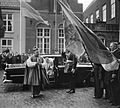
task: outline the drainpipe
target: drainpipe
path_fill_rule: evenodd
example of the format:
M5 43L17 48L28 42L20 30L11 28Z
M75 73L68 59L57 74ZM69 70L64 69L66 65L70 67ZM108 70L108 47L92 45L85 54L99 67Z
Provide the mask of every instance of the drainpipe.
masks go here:
M119 43L120 41L120 12L119 15L119 19L118 17L119 21ZM118 3L119 7L118 5L120 11L120 0L118 0Z

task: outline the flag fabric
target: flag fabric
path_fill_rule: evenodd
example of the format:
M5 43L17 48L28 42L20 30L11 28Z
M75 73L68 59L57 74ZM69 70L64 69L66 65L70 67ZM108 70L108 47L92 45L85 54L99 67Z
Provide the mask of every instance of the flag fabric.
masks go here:
M78 42L81 44L81 42L84 46L85 50L87 53L91 62L98 64L101 64L106 71L118 70L117 69L119 68L119 63L118 63L116 58L114 56L107 48L95 33L93 32L80 20L64 2L64 0L58 0L59 4L60 4L65 15L68 19L74 28L74 29L78 35L80 40L82 40Z
M46 21L39 15L41 14L26 2L22 0L20 2L21 12L23 17L24 16L35 19L36 20L41 21L46 24L48 25L48 21Z
M1 7L0 8L0 38L3 38L5 33L5 28L4 23L2 18L2 14Z
M65 45L66 49L72 52L74 53L72 54L75 54L79 59L81 55L84 55L82 54L86 51L85 50L82 43L82 39L79 38L79 36L75 30L74 26L73 26L67 18L68 17L64 16L64 22L65 36Z

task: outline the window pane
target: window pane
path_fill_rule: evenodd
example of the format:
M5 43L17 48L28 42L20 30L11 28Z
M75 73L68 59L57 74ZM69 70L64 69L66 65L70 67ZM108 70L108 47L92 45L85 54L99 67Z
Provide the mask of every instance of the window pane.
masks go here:
M8 21L8 31L12 31L12 26L11 21Z
M45 29L44 32L44 36L49 36L49 29Z
M90 17L90 20L92 24L93 22L93 13Z
M88 23L88 18L86 18L86 23Z
M103 21L106 21L106 5L104 5L102 9L103 13Z
M8 14L8 19L11 20L12 20L12 14Z
M100 17L99 16L99 10L97 10L96 13L96 18Z
M37 36L43 36L43 29L37 29Z
M12 41L10 40L8 40L8 45L12 45Z
M2 14L3 21L5 18L6 20L6 14Z
M6 45L6 40L2 40L2 45Z
M115 16L115 0L111 0L111 18L114 18Z

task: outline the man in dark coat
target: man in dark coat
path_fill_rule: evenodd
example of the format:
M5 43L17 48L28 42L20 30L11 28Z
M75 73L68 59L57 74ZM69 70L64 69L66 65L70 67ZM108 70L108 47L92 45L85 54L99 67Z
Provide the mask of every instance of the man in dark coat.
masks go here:
M102 67L101 64L94 64L94 88L95 86L94 91L94 98L102 98L103 96L103 76L104 72Z
M111 96L111 100L113 105L120 105L120 92L119 94L120 90L120 80L119 82L120 78L119 80L120 76L119 77L120 73L120 69L116 70L112 72L111 73L110 82ZM112 53L118 60L119 62L120 56L120 49L118 47L118 43L117 42L113 42L111 43L110 44L110 48Z
M76 71L77 60L76 56L69 51L67 49L66 54L66 62L68 66L67 72L68 72L70 80L69 79L69 84L70 90L67 91L67 93L71 93L69 94L74 93L75 93L75 81L76 77L76 73L75 69Z

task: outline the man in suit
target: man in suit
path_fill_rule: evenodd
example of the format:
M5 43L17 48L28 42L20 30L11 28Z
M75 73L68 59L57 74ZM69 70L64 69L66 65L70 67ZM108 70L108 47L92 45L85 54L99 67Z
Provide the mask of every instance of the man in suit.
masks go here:
M120 80L119 82L120 78L119 80L120 76L119 77L120 73L120 69L116 70L112 72L111 73L110 82L111 96L111 100L113 105L120 105L120 98L119 93L120 95L119 91L120 93ZM118 43L116 42L111 42L110 45L110 49L112 53L118 60L119 63L120 57L120 49L118 47Z
M71 93L69 94L74 93L75 93L75 83L76 73L75 69L76 70L77 61L77 57L69 51L67 49L66 51L66 62L69 67L67 71L68 71L69 76L70 80L69 81L69 86L70 90L66 91L66 93Z

